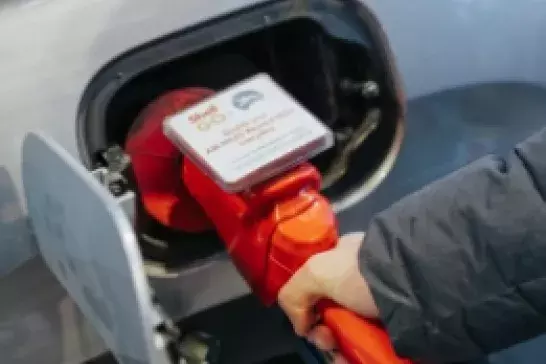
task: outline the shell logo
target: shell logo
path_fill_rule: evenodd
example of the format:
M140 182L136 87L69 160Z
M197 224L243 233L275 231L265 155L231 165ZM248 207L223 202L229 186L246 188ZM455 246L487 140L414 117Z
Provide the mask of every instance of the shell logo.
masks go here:
M197 112L189 116L189 120L191 124L195 125L199 131L205 132L211 129L215 125L223 123L226 119L226 115L219 112L219 109L215 104L208 106L206 110L202 112Z

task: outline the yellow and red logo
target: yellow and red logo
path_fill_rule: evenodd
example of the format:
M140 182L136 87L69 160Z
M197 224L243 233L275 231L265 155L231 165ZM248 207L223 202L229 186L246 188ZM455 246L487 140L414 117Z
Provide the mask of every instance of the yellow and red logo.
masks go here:
M226 114L220 113L218 107L215 105L210 105L205 111L201 112L197 112L189 116L189 120L191 124L195 125L201 131L207 131L213 126L221 123L226 120Z

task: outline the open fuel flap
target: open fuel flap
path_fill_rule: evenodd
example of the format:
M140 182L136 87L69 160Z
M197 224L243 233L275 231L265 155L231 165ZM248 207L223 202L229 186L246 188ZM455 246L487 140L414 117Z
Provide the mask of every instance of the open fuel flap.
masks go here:
M24 140L22 164L23 181L30 220L35 233L40 251L46 264L75 301L121 364L158 364L179 363L183 352L183 340L178 334L177 329L154 301L153 293L148 284L131 221L133 210L134 195L130 192L119 197L112 196L101 184L108 178L106 170L88 171L53 140L40 134L29 133Z

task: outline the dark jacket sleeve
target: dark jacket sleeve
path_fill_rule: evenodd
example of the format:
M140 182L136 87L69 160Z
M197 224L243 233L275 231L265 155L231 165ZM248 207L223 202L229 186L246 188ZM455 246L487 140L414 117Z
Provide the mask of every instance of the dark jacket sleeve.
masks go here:
M365 242L360 252L361 270L368 281L386 327L399 354L433 363L465 361L501 349L546 332L546 129L514 149L506 158L486 157L402 200L374 218L369 227Z

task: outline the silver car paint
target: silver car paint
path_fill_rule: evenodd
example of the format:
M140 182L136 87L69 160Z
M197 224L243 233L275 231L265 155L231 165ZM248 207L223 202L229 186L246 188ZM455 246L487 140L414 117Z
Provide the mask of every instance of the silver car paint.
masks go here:
M200 0L78 0L11 0L0 5L0 272L0 351L4 360L11 363L77 363L104 350L103 344L36 256L31 233L27 228L23 206L20 167L21 138L30 130L41 129L61 143L71 154L77 155L75 132L75 115L81 93L94 73L116 55L139 44L214 16L259 2L251 0L218 0L207 2ZM477 83L503 81L520 81L546 86L546 0L413 0L365 0L366 4L375 12L385 29L398 64L409 100L443 89ZM189 305L195 311L218 299L216 291L211 290ZM242 289L237 277L233 275L235 291ZM220 295L230 296L232 287L228 285ZM224 262L226 271L230 271L230 265Z

